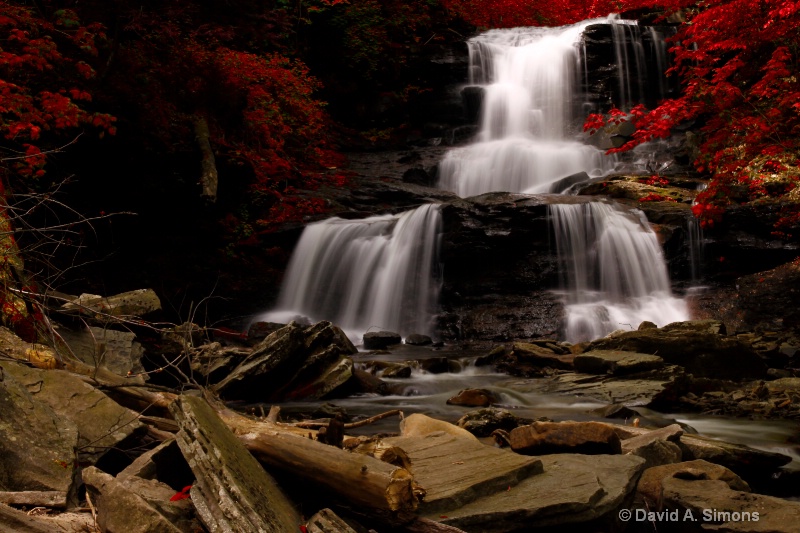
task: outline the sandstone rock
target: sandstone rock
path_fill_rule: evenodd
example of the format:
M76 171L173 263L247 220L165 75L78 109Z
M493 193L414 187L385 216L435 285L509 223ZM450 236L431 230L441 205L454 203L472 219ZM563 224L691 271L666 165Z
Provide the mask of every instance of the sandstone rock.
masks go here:
M675 477L680 477L684 479L695 479L718 480L722 481L729 487L738 491L750 491L749 485L733 472L727 468L704 460L693 460L673 464L669 464L646 469L643 473L637 487L637 497L643 500L648 505L653 508L659 509L663 507L661 498L664 480Z
M682 461L682 450L676 443L664 440L653 440L623 452L630 455L634 455L645 459L645 468L649 468L669 464L677 463Z
M442 432L446 434L474 441L477 441L476 437L466 430L447 422L431 418L422 414L416 413L406 417L400 424L401 434L403 437L422 436L437 432Z
M573 367L573 357L570 355L557 354L551 349L531 343L514 343L511 350L510 357L520 363L533 366L544 367L548 367L565 370L571 370Z
M537 458L526 457L480 443L475 439L465 439L455 435L442 432L436 432L421 436L407 436L384 439L385 443L402 449L410 459L412 472L415 480L427 492L420 506L420 513L430 513L455 508L475 500L515 486L523 479L542 473L542 462Z
M610 350L594 350L574 356L574 365L577 372L592 374L603 374L608 373L618 375L645 372L663 367L664 363L662 358L654 355Z
M397 333L385 331L380 331L378 332L369 332L364 334L363 339L363 348L367 350L383 349L393 345L400 344L402 340L400 335Z
M0 367L0 412L0 491L8 492L39 491L44 501L30 503L38 505L48 504L58 508L66 506L68 493L71 487L76 460L75 450L78 444L78 432L74 423L56 413L47 403L35 398L23 384L16 381L6 369L17 363L1 362Z
M101 392L86 383L76 375L60 370L43 370L12 363L2 365L5 373L27 388L33 397L45 403L62 418L73 422L78 430L81 461L95 462L106 452L134 434L144 432L145 428L135 413L121 406Z
M407 378L411 376L412 370L411 366L408 364L391 364L386 366L381 374L381 378Z
M486 389L465 389L460 391L457 395L448 399L446 403L449 405L455 405L471 407L487 407L498 402L498 398L493 392Z
M445 357L433 357L419 360L418 363L420 369L432 374L438 374L450 372L450 367L448 359Z
M792 533L797 531L797 525L800 520L800 502L789 501L779 498L735 490L722 480L690 480L674 478L669 478L663 481L662 505L666 508L690 510L697 521L704 524L703 531Z
M493 431L498 429L509 431L521 425L530 423L531 421L527 419L523 419L516 416L508 410L491 407L468 412L457 421L458 426L465 429L477 437L487 437L491 435Z
M649 431L638 436L622 440L621 445L622 453L629 453L640 447L659 440L667 441L675 443L680 442L680 438L684 432L682 428L677 423L672 425Z
M427 518L471 532L502 533L552 528L560 530L585 531L617 531L616 518L619 509L629 503L644 462L641 458L621 455L596 455L557 454L541 457L544 472L525 479L510 488L468 503L430 514Z
M779 320L785 326L791 327L800 325L800 312L797 305L798 297L800 293L800 266L795 262L790 262L770 270L749 275L737 279L738 295L738 306L744 313L744 319L746 323L751 324L773 320Z
M619 438L613 430L605 424L593 422L534 422L533 424L517 427L510 432L510 445L515 452L530 455L539 455L559 453L606 454L621 454L621 447Z

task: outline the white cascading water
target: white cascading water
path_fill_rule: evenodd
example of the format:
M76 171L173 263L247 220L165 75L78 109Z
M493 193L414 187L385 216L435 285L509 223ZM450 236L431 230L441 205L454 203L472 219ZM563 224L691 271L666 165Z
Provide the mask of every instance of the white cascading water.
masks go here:
M641 212L625 212L613 204L605 202L551 205L550 208L558 254L563 264L562 272L567 290L565 294L566 306L565 337L573 343L601 337L617 329L636 329L642 321L650 321L660 325L689 319L688 308L685 300L673 296L663 255L655 234Z
M306 227L292 255L275 309L256 319L284 323L301 316L315 321L328 320L341 327L355 343L369 329L394 331L403 334L416 333L431 334L431 320L438 298L437 267L441 218L438 204L430 204L396 215L376 216L360 220L328 219Z
M615 160L593 147L578 141L581 103L578 78L585 75L578 51L581 33L591 24L610 23L613 27L621 106L632 106L632 96L646 93L647 71L639 27L612 18L592 20L563 28L519 28L489 31L469 41L471 84L485 87L480 131L475 143L449 152L440 165L440 186L464 197L495 191L534 193L548 192L559 179L583 171L593 177L605 175L614 169ZM638 219L606 202L550 206L559 255L564 265L566 315L564 336L572 343L601 337L617 329L634 329L646 319L660 325L689 318L686 302L672 295L665 263L657 238L642 214Z
M516 28L490 31L468 41L470 58L470 84L483 86L484 94L480 131L476 143L450 151L439 165L439 186L464 197L495 191L536 193L549 191L550 186L559 179L584 171L594 178L612 171L616 160L596 148L577 141L575 129L580 130L580 124L574 124L581 106L574 98L582 73L577 45L585 26L607 20L599 19L561 28Z

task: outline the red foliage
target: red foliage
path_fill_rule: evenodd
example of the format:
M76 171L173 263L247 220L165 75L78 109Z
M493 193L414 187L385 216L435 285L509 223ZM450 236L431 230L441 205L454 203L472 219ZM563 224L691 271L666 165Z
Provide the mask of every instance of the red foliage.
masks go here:
M557 26L575 23L589 18L602 17L620 10L620 2L612 0L569 0L562 2L533 2L526 0L442 0L443 4L458 15L476 26L491 28L503 28L521 26Z
M674 198L656 193L650 193L647 195L639 198L638 202L654 202L658 201L677 202Z
M41 17L29 8L0 1L0 30L8 35L0 52L0 130L2 155L0 159L10 164L1 166L4 176L43 177L47 151L64 142L65 134L72 133L84 126L98 128L103 133L115 134L114 117L105 113L92 112L89 108L92 97L86 83L94 77L94 71L85 61L97 56L97 43L106 39L100 24L81 25L74 11L64 9L55 11L50 21Z
M657 0L634 2L628 4L657 5L670 9L691 7L684 12L688 19L673 40L671 51L676 59L670 73L679 75L683 86L683 96L665 101L647 114L641 109L631 110L625 119L632 120L637 129L630 142L610 152L627 150L652 139L668 137L675 126L688 121L697 121L700 125L700 156L695 164L700 171L709 173L712 177L709 187L698 195L694 213L707 225L719 220L724 208L732 204L768 198L784 198L796 203L792 194L798 183L797 162L800 152L800 73L798 69L800 33L800 4L783 0L710 0L697 5L693 2ZM614 109L609 118L593 115L586 121L585 130L591 132L620 118L620 111ZM777 225L784 226L795 224L794 210L790 210Z

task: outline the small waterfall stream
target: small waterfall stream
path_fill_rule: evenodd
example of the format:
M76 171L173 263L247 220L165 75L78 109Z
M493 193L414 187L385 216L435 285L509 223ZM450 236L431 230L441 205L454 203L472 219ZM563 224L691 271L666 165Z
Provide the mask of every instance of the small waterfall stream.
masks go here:
M355 341L370 329L387 330L403 333L431 333L431 319L438 297L437 255L441 228L439 205L429 204L400 214L371 217L362 220L328 219L306 227L289 263L276 309L261 316L259 320L287 322L301 316L313 321L329 320L341 327Z
M670 282L662 252L656 237L643 215L626 212L607 202L593 202L582 204L563 204L550 206L558 254L562 259L566 307L565 339L573 343L596 339L616 329L634 329L644 320L662 324L689 319L686 301L671 295Z

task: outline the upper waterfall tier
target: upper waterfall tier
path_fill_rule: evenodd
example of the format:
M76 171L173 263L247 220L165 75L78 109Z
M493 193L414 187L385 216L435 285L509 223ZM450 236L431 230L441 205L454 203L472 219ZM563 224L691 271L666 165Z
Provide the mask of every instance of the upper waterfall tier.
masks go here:
M473 144L451 150L440 164L439 186L465 197L495 191L535 193L549 191L555 181L575 173L585 172L592 177L602 176L615 169L616 159L593 146L581 142L582 124L587 112L593 110L588 93L590 83L582 37L587 28L601 25L611 28L607 36L611 45L608 67L615 71L618 84L612 91L621 106L633 105L632 97L641 98L655 82L654 93L664 94L663 73L666 67L662 35L652 31L642 32L634 23L610 18L589 20L575 25L557 28L515 28L489 31L468 41L470 61L469 83L480 88L482 99L479 132ZM653 56L660 70L657 82L647 81L653 77L647 59ZM645 40L655 50L645 55Z

